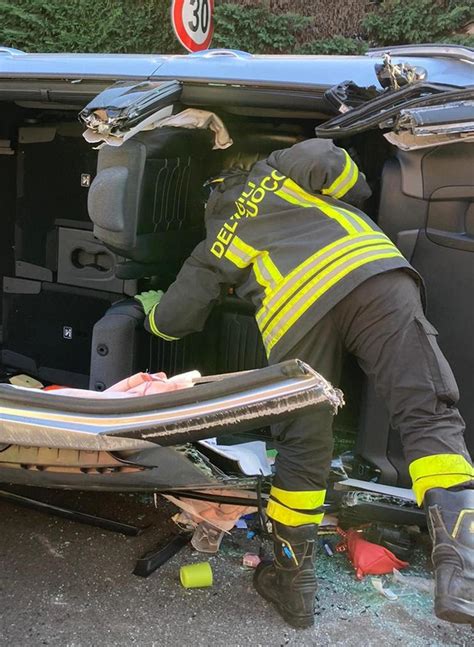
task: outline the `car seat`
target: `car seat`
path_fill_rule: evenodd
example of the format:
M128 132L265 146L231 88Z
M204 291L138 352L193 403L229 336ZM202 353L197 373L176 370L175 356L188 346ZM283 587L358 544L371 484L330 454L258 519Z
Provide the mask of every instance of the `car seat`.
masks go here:
M211 151L213 140L211 131L199 129L186 129L169 127L139 133L119 147L107 145L99 150L97 174L93 181L89 192L88 205L89 214L94 226L94 234L111 250L127 259L116 267L116 275L123 279L138 279L156 274L171 276L203 236L203 203L201 187L206 176L206 159Z

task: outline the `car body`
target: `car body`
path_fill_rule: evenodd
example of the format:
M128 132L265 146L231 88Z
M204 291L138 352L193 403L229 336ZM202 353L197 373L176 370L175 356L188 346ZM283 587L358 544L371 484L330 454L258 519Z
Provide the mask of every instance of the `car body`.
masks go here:
M176 344L147 340L138 322L116 307L145 287L166 289L202 232L202 201L197 189L212 173L235 164L246 167L272 151L312 136L332 137L355 156L375 192L366 209L422 274L427 284L428 314L440 331L440 340L459 380L462 411L469 426L468 443L474 451L474 410L470 388L474 356L472 290L474 286L473 137L474 129L473 50L457 46L421 45L369 51L366 56L256 56L240 51L214 50L189 55L31 54L0 47L0 161L3 171L3 217L0 223L3 291L3 338L1 356L5 379L23 372L44 382L100 391L137 370L179 372L196 368L206 374L237 373L232 377L192 388L201 395L169 395L119 404L105 400L88 403L0 385L0 482L51 487L159 491L249 483L196 443L214 432L236 437L272 422L271 403L291 402L291 393L321 394L322 386L311 370L295 363L289 368L268 369L249 306L230 296L216 310L204 332ZM194 213L165 221L175 207L166 202L166 214L144 233L134 221L126 245L112 226L88 218L87 196L100 174L113 184L130 162L106 162L103 148L98 152L84 141L77 114L111 85L115 99L125 91L159 91L168 82L178 83L172 106L203 109L219 114L235 143L227 150L199 150L198 136L183 133L196 148L188 153ZM343 387L349 404L335 423L355 438L354 473L388 484L408 485L408 478L397 434L390 428L384 406L358 368L349 362L344 373ZM212 403L214 415L229 414L216 429L203 418L195 426L181 417L173 423L177 434L162 440L172 420L167 418L158 435L150 438L160 416L194 402L190 420L199 418L199 405ZM233 429L228 402L218 399L230 395L256 404L255 415L246 425L244 408L233 411L243 424ZM381 87L387 65L401 73L400 87ZM121 434L121 418L132 416L137 433ZM176 202L181 194L169 179L165 188ZM184 153L169 153L159 170ZM354 99L354 86L370 93ZM128 183L127 195L143 192ZM148 427L136 421L148 415ZM262 387L273 392L264 400ZM134 184L147 181L139 174Z

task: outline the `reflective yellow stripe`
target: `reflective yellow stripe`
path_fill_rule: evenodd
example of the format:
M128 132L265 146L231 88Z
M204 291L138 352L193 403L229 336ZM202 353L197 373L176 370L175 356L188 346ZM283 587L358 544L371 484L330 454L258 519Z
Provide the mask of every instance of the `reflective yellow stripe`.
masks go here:
M353 166L351 174L347 180L336 193L334 193L332 197L338 199L342 197L347 193L348 193L358 180L359 172L357 165L353 163Z
M329 217L336 220L348 233L352 234L365 231L370 232L374 231L369 223L364 220L364 218L346 208L330 204L325 200L307 192L292 180L288 178L285 181L281 190L274 192L285 200L285 196L292 199L293 203L305 207L315 207ZM301 202L294 202L295 200L299 200Z
M306 208L309 208L320 207L307 200L305 200L292 194L283 188L275 192L275 195L277 195L285 201L298 206ZM320 210L326 215L335 220L336 220L345 231L350 234L354 234L358 233L357 227L351 223L337 211L333 211L327 208L321 209Z
M349 175L352 169L355 165L346 150L342 149L345 156L345 161L343 169L340 175L335 178L335 179L329 187L320 191L324 194L333 195L337 191L338 191L342 184L346 179Z
M328 266L302 288L296 294L278 313L269 323L266 330L262 331L263 340L268 354L273 347L302 315L324 294L339 281L352 271L368 263L402 255L391 243L375 245L368 249L357 250L345 256ZM287 318L288 313L292 315Z
M283 277L276 266L271 259L268 250L261 251L254 248L246 243L235 235L224 255L225 257L239 268L243 269L252 264L257 282L264 287L266 292L273 288L277 282L281 281Z
M253 267L257 282L265 288L266 293L269 293L270 289L274 287L277 283L281 281L283 277L271 259L269 255L268 251L264 251L255 261Z
M472 516L472 520L467 519L469 523L470 533L474 533L474 509L462 509L457 519L454 527L452 533L452 538L456 538L464 522L464 517L468 516Z
M225 257L240 269L244 269L250 265L253 261L261 252L247 244L237 236L234 236L229 246L224 255Z
M474 471L472 466L462 455L454 454L437 454L435 455L423 457L410 463L409 470L413 485L413 490L416 496L418 504L421 505L426 491L433 488L448 488L461 484L474 478Z
M241 269L245 269L251 263L244 260L238 256L229 248L228 248L224 254L225 258Z
M231 245L236 247L242 254L242 255L247 257L250 261L262 252L257 250L243 241L242 239L237 236L233 237Z
M306 208L311 208L318 207L324 214L338 222L342 228L350 234L355 234L359 231L357 227L349 221L341 214L337 210L330 208L329 204L323 203L324 207L314 204L310 201L305 199L300 196L295 195L291 192L285 186L289 180L286 180L282 189L275 191L275 194L285 201L298 206Z
M357 166L350 157L346 151L344 151L346 157L346 161L342 172L327 189L322 189L322 194L329 195L334 198L338 199L345 195L356 183L359 175L359 171Z
M274 496L281 503L291 508L303 510L307 509L312 510L323 505L325 500L326 490L306 491L292 491L284 490L274 486L271 486L270 496Z
M170 336L163 333L158 329L156 325L154 320L154 316L156 308L159 304L155 304L149 314L148 317L150 328L153 334L162 338L167 341L175 341L180 338Z
M275 501L271 500L268 503L266 511L269 518L288 526L298 526L308 524L320 524L324 516L324 513L312 514L306 514L292 510L282 505Z
M302 199L307 201L331 217L335 217L336 214L343 218L343 222L350 223L357 226L357 229L361 231L372 232L374 231L369 223L365 221L362 217L346 208L328 204L325 200L305 191L290 179L285 181L284 186L286 186L293 191L297 190Z
M262 302L262 308L258 311L256 318L260 328L263 329L269 320L286 300L291 296L312 276L339 257L357 248L364 246L368 248L372 245L383 242L390 243L389 239L382 233L373 232L372 234L359 234L347 236L328 245L311 256L289 273L278 285L277 289L267 295Z

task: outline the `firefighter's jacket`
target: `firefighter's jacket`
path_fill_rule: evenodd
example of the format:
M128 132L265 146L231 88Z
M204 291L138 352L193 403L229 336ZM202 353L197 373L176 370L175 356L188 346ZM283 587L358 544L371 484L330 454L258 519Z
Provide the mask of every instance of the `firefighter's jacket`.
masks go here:
M293 346L336 304L369 277L396 268L411 268L404 257L368 216L354 206L370 196L370 190L362 174L346 151L325 140L312 139L273 153L265 160L256 163L248 174L239 173L218 179L206 207L206 239L197 246L160 302L149 314L145 326L152 333L170 341L202 329L213 306L232 285L237 295L255 304L257 322L270 361L277 361L290 353Z

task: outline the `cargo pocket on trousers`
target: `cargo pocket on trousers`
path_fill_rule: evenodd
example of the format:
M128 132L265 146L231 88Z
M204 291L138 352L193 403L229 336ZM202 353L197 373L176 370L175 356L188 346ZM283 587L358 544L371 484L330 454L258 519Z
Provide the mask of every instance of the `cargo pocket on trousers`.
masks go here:
M459 398L459 392L455 378L451 368L448 362L444 356L438 344L437 339L438 331L425 317L417 316L415 320L418 329L419 337L428 365L431 374L431 378L438 396L451 405L456 404Z

